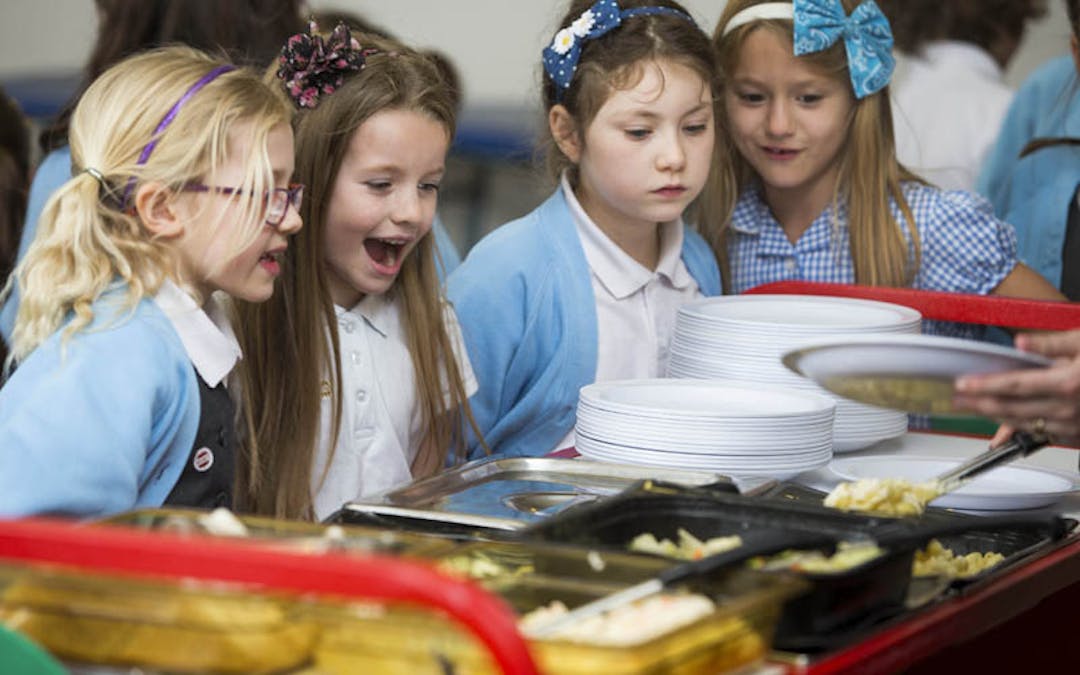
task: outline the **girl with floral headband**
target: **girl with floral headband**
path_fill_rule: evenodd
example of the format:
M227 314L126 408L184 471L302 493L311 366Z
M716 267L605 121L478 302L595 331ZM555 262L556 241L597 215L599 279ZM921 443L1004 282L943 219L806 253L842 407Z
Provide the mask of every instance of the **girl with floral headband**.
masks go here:
M700 192L708 174L713 145L714 61L708 38L679 4L660 0L573 1L543 57L545 76L542 92L551 136L547 156L560 185L549 199L529 215L501 227L477 244L448 282L449 295L457 308L480 388L472 400L474 413L490 447L498 455L538 455L574 444L575 413L580 387L596 381L661 376L666 370L667 347L679 305L721 291L717 262L703 239L683 223L682 214Z
M11 359L18 366L0 392L0 516L36 514L99 515L140 507L177 506L231 506L235 482L244 485L249 474L238 472L232 401L223 383L240 357L239 347L214 293L219 291L253 303L269 299L289 237L302 226L297 210L303 186L291 185L294 146L288 107L258 75L188 48L174 47L130 57L105 71L85 92L72 117L70 136L74 176L46 202L37 237L15 272L24 294L16 318Z
M252 441L267 471L254 495L256 511L279 516L324 518L347 502L441 470L450 455L461 457L463 420L470 419L467 398L476 387L453 311L441 294L433 251L432 225L446 157L455 124L454 98L433 60L393 41L365 35L355 39L342 23L329 36L320 35L313 24L310 34L294 35L283 49L275 81L296 107L297 179L305 182L310 196L302 206L306 227L287 255L281 291L268 303L240 306L240 333L247 365L243 390L249 393L256 420Z
M714 244L735 293L769 282L794 279L1048 299L1064 299L1047 281L1017 260L1014 228L995 218L988 203L971 193L942 191L924 183L896 161L887 86L893 68L892 39L888 22L872 0L796 0L792 2L729 1L715 31L721 96L714 173L702 203ZM962 327L937 325L927 330L957 334Z

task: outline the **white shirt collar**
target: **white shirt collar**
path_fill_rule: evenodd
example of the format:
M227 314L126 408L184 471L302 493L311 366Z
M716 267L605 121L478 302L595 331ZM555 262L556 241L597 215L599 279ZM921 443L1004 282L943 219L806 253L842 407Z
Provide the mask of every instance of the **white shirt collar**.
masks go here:
M660 224L660 247L658 265L655 273L639 263L612 241L586 213L574 193L565 171L560 180L561 187L578 231L586 258L593 273L604 287L616 298L628 297L645 286L657 275L667 278L673 287L681 289L689 285L692 279L685 267L680 264L683 240L683 223L682 218Z
M178 334L189 358L202 379L212 388L222 382L242 356L240 347L223 306L214 295L210 297L204 308L200 308L192 297L173 282L166 279L153 300L169 320Z
M335 304L335 311L338 317L339 321L347 315L351 315L365 322L385 339L389 334L388 322L392 320L391 313L391 300L383 294L367 294L355 305L347 310Z

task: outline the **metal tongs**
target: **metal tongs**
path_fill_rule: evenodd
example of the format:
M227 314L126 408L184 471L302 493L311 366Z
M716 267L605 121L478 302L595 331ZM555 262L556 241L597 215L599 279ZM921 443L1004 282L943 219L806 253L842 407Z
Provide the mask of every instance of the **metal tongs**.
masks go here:
M940 475L935 479L942 485L942 494L956 490L978 475L1016 459L1028 456L1051 443L1051 438L1045 434L1015 431L1005 443L973 457L951 470Z

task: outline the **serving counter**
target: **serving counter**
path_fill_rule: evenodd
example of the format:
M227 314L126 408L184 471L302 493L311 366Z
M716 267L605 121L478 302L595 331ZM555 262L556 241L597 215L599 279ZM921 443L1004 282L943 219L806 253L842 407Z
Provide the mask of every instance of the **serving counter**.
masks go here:
M1004 569L868 628L840 646L815 653L761 652L773 628L780 595L798 591L742 580L734 585L737 613L720 614L696 629L694 640L667 640L662 648L586 650L525 640L516 627L517 617L533 603L546 603L553 588L563 597L611 592L656 568L645 561L605 553L608 567L592 569L593 557L549 544L505 542L484 545L404 533L369 534L360 528L324 546L305 529L323 526L249 520L249 539L190 538L172 531L156 531L166 520L152 515L126 518L129 528L38 520L0 522L0 569L8 599L17 597L11 589L33 591L39 608L45 607L66 578L78 581L71 594L85 607L115 609L117 596L129 597L120 605L167 624L166 609L174 606L180 615L201 605L197 620L220 621L217 610L243 609L247 617L268 617L264 632L244 637L281 646L286 638L313 657L273 661L287 672L350 672L358 654L388 652L432 666L431 653L440 654L460 672L596 672L580 665L591 663L606 672L714 672L724 664L752 664L740 673L942 672L947 668L1009 673L1021 667L1048 672L1076 672L1080 654L1071 639L1073 607L1080 606L1080 536L1074 532L1011 563ZM984 448L986 438L910 432L863 451L839 457L912 456L950 459L968 456ZM429 562L453 557L470 569L474 559L506 568L527 567L538 573L522 582L516 576L490 581L471 568L469 582ZM1021 463L1075 478L1077 451L1051 446ZM800 476L798 488L827 489L839 479L828 468ZM1044 511L1080 516L1080 496L1072 491ZM100 590L81 585L87 573L106 577ZM382 660L379 672L401 672L403 661ZM156 632L154 637L175 640L177 651L186 634ZM250 662L232 658L233 672L251 672ZM728 488L716 492L718 502L740 498ZM330 630L346 619L357 627L350 633ZM171 589L164 603L154 595L162 584ZM563 480L589 473L575 470L557 474ZM127 656L137 662L141 654L137 640ZM303 543L299 548L273 542L284 538ZM234 602L245 594L254 594L258 602ZM556 477L550 464L542 465L546 477ZM203 638L204 653L217 643ZM758 594L752 602L745 598L750 587ZM199 660L183 659L177 663L198 666ZM745 632L730 635L733 624ZM387 608L371 613L372 603ZM149 584L150 597L138 590Z

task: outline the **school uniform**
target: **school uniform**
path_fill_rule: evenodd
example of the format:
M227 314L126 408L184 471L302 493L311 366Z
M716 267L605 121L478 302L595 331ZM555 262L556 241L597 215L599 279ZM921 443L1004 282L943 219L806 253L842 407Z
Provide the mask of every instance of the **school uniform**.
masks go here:
M579 388L599 379L661 375L676 306L680 300L721 293L716 257L702 238L680 221L663 226L660 270L646 270L619 249L588 219L565 180L551 197L527 216L499 227L476 245L448 282L448 294L456 309L480 388L470 402L477 422L493 454L504 456L537 456L572 442Z
M960 41L936 41L926 45L919 54L903 59L903 66L890 89L897 157L901 163L928 181L944 189L973 190L987 154L994 143L1015 91L1005 83L1003 70L989 53L974 44Z
M328 373L324 374L320 438L312 478L315 514L321 520L348 502L386 490L412 480L411 467L427 430L422 425L414 366L406 342L407 311L400 300L391 294L368 295L350 310L335 306L342 364L342 411L336 447L332 445L333 386ZM447 305L444 318L467 396L475 393L477 386L453 310ZM449 387L443 391L449 400Z
M1060 288L1064 288L1065 254L1069 219L1080 180L1080 146L1064 144L1042 148L1020 158L1021 151L1034 138L1080 138L1080 91L1077 87L1077 68L1071 57L1061 57L1041 66L1020 87L1003 125L998 141L991 152L979 181L979 190L989 198L998 214L1016 227L1019 255L1024 262ZM1072 283L1070 299L1080 300L1080 290Z
M917 289L986 295L998 286L1018 263L1015 233L1011 225L996 218L988 202L976 194L963 191L944 191L916 182L904 182L902 189L916 223L920 247L920 265L911 287ZM795 243L791 243L763 199L760 188L754 187L742 193L733 214L728 245L732 274L732 290L737 294L764 283L789 280L853 284L855 278L850 249L847 207L841 202L836 212L831 205L823 211ZM923 332L976 338L983 332L977 327L926 321ZM907 234L907 226L898 205L890 203L892 214ZM914 260L914 248L910 247L910 259Z
M66 340L58 330L23 361L0 392L0 514L7 517L40 514L101 516L129 509L173 505L209 507L230 505L235 467L235 446L232 405L224 388L224 380L240 357L240 350L223 311L212 298L204 312L193 299L169 281L154 298L142 299L132 310L122 308L126 287L113 288L94 304L95 321Z

